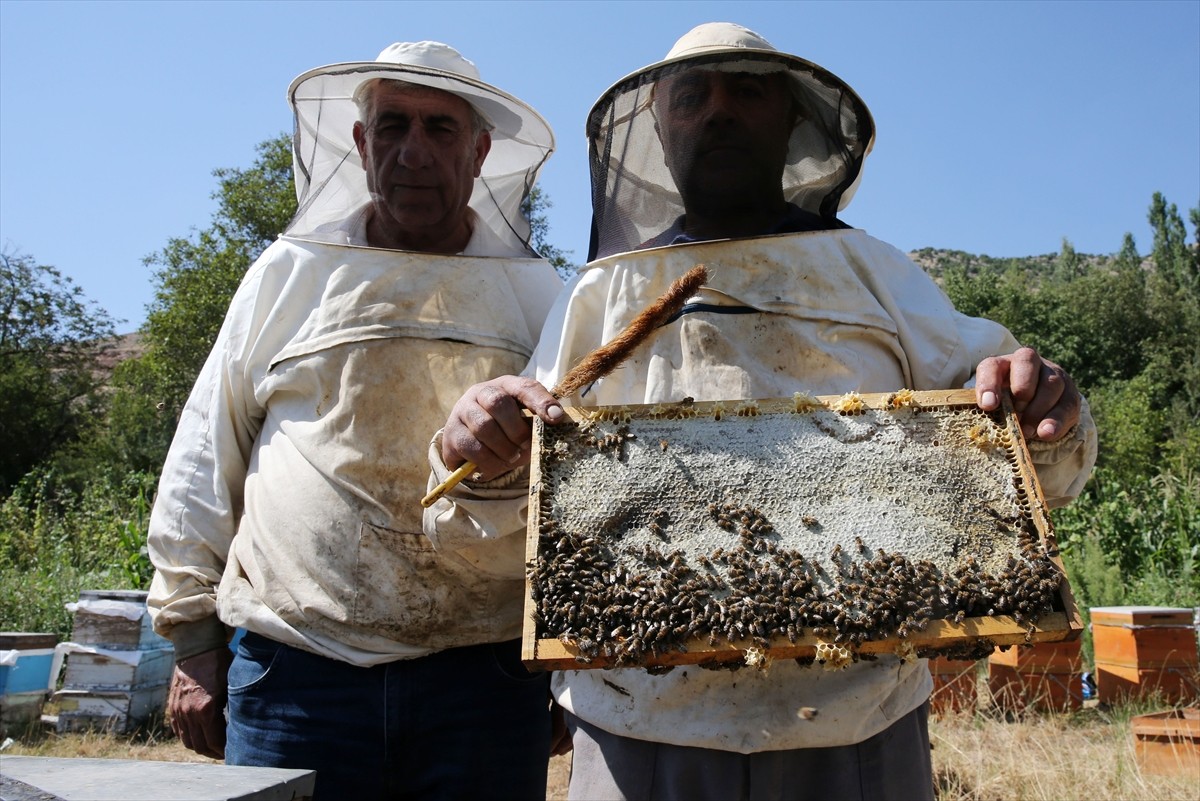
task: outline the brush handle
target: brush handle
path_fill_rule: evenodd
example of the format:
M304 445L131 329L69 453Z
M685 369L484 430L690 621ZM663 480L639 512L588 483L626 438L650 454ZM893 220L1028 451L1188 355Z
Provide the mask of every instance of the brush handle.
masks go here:
M422 498L421 503L423 507L428 508L447 492L476 471L478 465L468 460L458 468Z

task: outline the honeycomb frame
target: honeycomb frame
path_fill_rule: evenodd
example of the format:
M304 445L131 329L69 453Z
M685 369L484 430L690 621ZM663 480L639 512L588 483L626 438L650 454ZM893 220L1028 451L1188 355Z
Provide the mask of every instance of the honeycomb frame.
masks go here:
M983 657L997 646L1078 638L1082 625L1062 567L1041 489L1009 399L992 414L978 409L973 390L899 392L718 402L566 408L571 422L549 427L535 420L526 552L526 603L522 660L534 669L641 667L653 671L690 663L708 667L766 667L773 659L792 658L836 669L877 655Z

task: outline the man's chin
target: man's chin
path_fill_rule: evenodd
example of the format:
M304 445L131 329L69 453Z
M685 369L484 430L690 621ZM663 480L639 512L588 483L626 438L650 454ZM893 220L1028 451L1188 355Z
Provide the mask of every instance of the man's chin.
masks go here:
M707 173L701 178L692 182L685 195L689 205L694 202L706 205L724 206L730 204L739 205L751 198L770 196L768 192L764 195L762 184L751 179L744 170L727 170Z

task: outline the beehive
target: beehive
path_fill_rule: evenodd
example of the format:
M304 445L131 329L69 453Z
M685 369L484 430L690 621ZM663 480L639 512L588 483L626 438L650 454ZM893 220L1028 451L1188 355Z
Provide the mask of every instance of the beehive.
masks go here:
M929 660L928 665L933 683L933 688L930 699L932 715L942 716L952 712L970 712L974 710L978 701L977 678L978 661L952 659L944 657L936 657Z
M53 633L0 632L0 738L39 721L45 700L57 677L53 675L53 660L57 638Z
M1095 607L1090 609L1099 700L1105 703L1113 703L1126 698L1159 693L1165 702L1194 701L1200 697L1200 655L1197 650L1197 632L1193 621L1194 613L1190 608L1139 606Z
M574 424L536 425L527 551L528 589L524 659L542 668L765 664L775 657L815 660L833 668L878 653L980 658L999 644L1077 637L1081 627L1061 568L1042 496L1011 408L990 414L977 409L972 391L885 394L637 406L566 410Z
M1080 640L1042 642L1027 646L1016 646L998 650L988 658L988 687L994 702L999 709L1013 712L1028 709L1039 709L1051 711L1070 711L1082 707L1082 692L1081 675L1083 663Z
M1134 740L1136 758L1140 769L1145 773L1191 775L1200 781L1200 708L1191 707L1133 717L1131 720L1131 734Z
M125 734L163 711L167 698L170 678L174 665L174 650L170 642L153 632L144 591L81 590L79 602L67 606L74 611L72 642L59 644L58 650L67 658L62 687L53 696L59 707L56 726L59 733L99 728Z

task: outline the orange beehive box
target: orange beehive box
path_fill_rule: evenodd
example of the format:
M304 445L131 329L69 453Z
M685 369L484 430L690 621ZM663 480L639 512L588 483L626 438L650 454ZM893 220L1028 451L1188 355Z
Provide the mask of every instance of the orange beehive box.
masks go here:
M1082 690L1080 683L1082 664L1081 645L1078 640L1071 641L1036 643L1030 646L1017 646L995 652L988 658L988 686L995 703L1002 709L1015 711L1031 708L1058 711L1078 709L1082 704Z
M1142 771L1148 773L1193 775L1200 780L1200 708L1190 707L1134 717L1131 721L1131 727L1137 761Z
M1105 703L1124 697L1160 692L1168 703L1197 697L1200 669L1193 609L1187 608L1124 606L1091 609L1091 616L1098 696Z
M941 716L949 712L973 711L977 702L977 660L960 660L940 657L927 660L933 681L933 689L931 697L931 713Z

